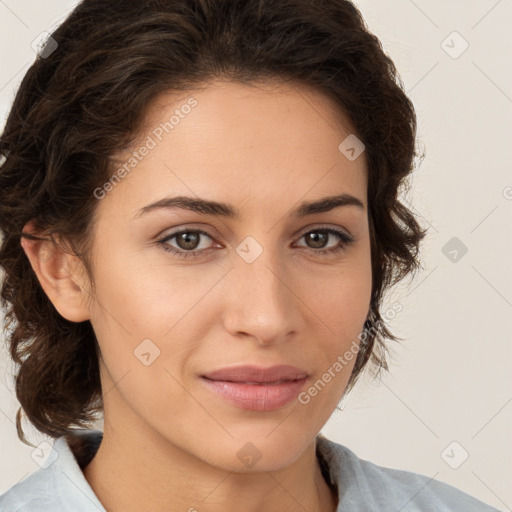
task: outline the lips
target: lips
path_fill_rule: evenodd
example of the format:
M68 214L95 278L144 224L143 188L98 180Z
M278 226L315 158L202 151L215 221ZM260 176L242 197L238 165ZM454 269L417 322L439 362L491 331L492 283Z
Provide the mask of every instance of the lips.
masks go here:
M288 365L279 365L264 369L253 366L241 366L216 370L201 376L201 381L208 391L221 398L230 404L238 408L260 412L267 412L279 409L292 402L303 388L308 379L308 373L304 370Z
M307 372L294 366L286 365L279 365L268 368L261 368L249 365L220 369L204 374L203 377L211 380L251 384L278 384L283 382L303 379L308 376Z

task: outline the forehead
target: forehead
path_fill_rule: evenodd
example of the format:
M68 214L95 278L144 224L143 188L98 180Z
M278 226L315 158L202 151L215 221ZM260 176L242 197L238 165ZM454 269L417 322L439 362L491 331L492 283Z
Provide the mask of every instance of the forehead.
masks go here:
M249 85L225 81L217 81L187 92L160 94L148 107L136 141L129 150L116 154L114 169L123 166L130 169L107 196L110 201L118 201L117 207L133 212L149 201L168 195L193 195L250 207L261 211L284 201L292 203L309 198L344 193L356 194L366 201L367 170L364 154L352 161L341 152L339 145L354 132L350 121L333 101L325 95L302 84L269 82ZM131 160L132 166L125 166Z

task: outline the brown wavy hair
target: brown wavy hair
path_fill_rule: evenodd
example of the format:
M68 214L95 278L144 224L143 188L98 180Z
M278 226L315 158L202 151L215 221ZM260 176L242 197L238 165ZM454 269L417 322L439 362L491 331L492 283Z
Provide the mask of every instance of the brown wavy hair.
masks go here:
M4 237L0 248L0 265L4 272L0 296L5 314L5 332L11 356L16 365L15 390L21 406L16 415L17 436L28 445L21 423L21 410L39 431L54 438L69 433L75 428L89 428L103 408L99 368L99 347L90 321L72 322L63 318L46 296L19 242L24 225L33 219L36 235L64 245L81 259L93 285L89 254L94 226L93 217L98 201L92 193L112 176L114 168L110 156L131 145L151 101L164 92L192 90L218 77L246 84L277 79L306 84L333 99L350 121L363 144L369 173L368 200L373 283L370 310L364 326L369 336L363 338L346 391L350 390L370 360L375 375L387 368L387 340L399 340L386 326L380 312L384 291L419 268L418 248L425 234L412 212L398 198L409 185L406 179L412 171L417 153L415 111L393 62L384 52L379 39L369 31L359 10L347 0L168 0L83 0L51 35L57 45L42 51L21 81L0 140L0 229Z

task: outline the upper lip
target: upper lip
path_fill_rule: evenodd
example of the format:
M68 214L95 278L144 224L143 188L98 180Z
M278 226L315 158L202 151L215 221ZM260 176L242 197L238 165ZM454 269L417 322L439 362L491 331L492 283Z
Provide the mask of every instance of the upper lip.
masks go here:
M203 374L202 376L212 380L238 382L272 382L284 380L295 380L304 378L308 376L307 372L299 368L288 365L278 365L267 368L247 365L224 368Z

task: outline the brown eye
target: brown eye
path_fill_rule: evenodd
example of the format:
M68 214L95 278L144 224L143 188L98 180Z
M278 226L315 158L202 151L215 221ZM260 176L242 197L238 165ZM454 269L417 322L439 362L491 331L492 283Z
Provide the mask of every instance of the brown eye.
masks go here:
M206 232L202 230L196 230L189 229L185 230L182 230L168 235L163 239L157 242L167 251L180 257L198 256L208 251L209 248L198 249L202 237L205 236L211 239L213 238ZM168 243L171 239L176 239L177 248Z
M307 247L311 249L313 253L325 254L328 253L335 253L349 246L355 242L355 239L351 236L341 231L330 228L317 228L319 229L312 230L304 234L301 238L306 239ZM332 247L326 249L327 243L331 235L338 240L338 244Z

